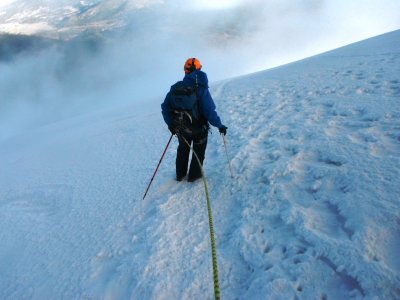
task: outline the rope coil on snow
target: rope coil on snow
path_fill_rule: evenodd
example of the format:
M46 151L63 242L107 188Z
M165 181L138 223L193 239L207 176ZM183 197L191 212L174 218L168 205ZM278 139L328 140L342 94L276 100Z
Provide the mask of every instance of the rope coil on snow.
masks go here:
M179 135L189 147L192 151L195 156L198 163L201 169L202 177L204 185L207 202L208 215L209 219L209 226L211 243L212 257L213 277L214 283L214 287L215 299L218 300L220 299L220 293L219 280L217 260L216 244L214 234L214 229L212 215L211 204L208 187L204 171L201 163L199 158L197 154L188 142L183 135Z

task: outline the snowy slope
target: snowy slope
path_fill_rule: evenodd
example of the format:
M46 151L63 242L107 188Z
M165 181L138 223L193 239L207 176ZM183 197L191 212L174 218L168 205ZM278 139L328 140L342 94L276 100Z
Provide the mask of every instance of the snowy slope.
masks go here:
M222 141L215 130L210 136L205 165L212 199L222 294L223 299L394 299L400 298L400 202L398 198L400 190L400 30L279 68L213 84L212 91L222 119L228 127L229 151L235 176L230 178ZM77 117L31 131L0 143L0 299L212 299L213 293L207 210L202 183L175 183L174 178L175 138L147 198L142 201L144 191L169 137L160 113L161 97L144 107L139 105Z

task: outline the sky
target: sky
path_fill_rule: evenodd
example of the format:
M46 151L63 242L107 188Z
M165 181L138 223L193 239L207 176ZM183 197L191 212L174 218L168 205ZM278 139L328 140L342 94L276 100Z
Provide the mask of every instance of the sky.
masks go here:
M13 2L15 2L15 0L2 0L0 3L0 8L1 8L8 5L9 4Z
M245 53L255 59L248 59L249 63L246 67L249 71L262 70L268 67L279 65L306 57L332 49L380 34L400 28L400 1L375 1L371 0L361 1L348 1L334 0L316 1L312 0L306 1L260 1L255 0L251 1L235 1L225 4L231 8L233 19L219 20L220 26L224 26L225 32L229 32L228 27L235 28L237 35L230 40L233 46L238 49L238 57ZM217 9L221 14L221 6L215 7L212 1L195 1L194 6L205 9Z

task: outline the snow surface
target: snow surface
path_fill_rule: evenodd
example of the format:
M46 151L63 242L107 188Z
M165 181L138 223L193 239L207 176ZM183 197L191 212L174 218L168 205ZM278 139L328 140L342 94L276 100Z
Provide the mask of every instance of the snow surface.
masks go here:
M224 123L228 126L229 151L235 178L230 177L222 140L216 130L210 135L205 164L213 208L222 299L400 299L400 293L400 49L400 30L278 68L213 84L212 92ZM84 115L35 129L0 143L0 299L213 299L213 286L206 202L202 183L174 182L175 138L164 160L146 199L142 197L169 137L160 112L161 97L153 102Z

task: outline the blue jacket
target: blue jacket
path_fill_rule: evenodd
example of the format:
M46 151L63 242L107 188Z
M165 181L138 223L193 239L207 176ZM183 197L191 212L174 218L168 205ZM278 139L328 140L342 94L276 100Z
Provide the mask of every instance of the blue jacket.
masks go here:
M185 75L183 82L188 85L195 87L196 85L196 75L197 77L198 88L199 108L200 112L210 124L218 128L220 128L222 125L221 121L216 111L216 106L212 98L208 88L208 79L206 73L198 70L191 73ZM164 101L161 105L162 110L162 114L165 122L168 126L172 125L172 116L170 110L170 97L171 91L174 86L172 86L170 92L168 92Z

